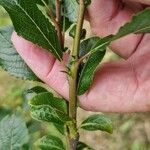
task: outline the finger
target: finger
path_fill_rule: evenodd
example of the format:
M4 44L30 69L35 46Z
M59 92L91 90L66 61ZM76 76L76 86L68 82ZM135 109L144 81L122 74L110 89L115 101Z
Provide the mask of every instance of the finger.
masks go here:
M133 99L133 96L136 89L136 84L133 71L128 63L122 62L116 62L114 63L109 63L100 68L96 73L93 85L87 93L80 97L80 101L82 108L93 111L117 112L125 112L144 111L145 107L145 103L138 102L142 99ZM62 64L54 59L51 54L46 51L23 39L23 38L18 37L15 32L12 37L12 40L18 52L21 56L26 62L37 76L41 79L57 92L67 99L68 99L69 91L67 78L65 73L60 72L65 68Z
M115 34L119 29L122 26L126 23L130 21L132 17L135 13L135 11L129 7L123 4L121 1L117 0L93 0L91 4L88 9L88 13L89 19L93 33L101 37L103 37L107 36L111 34ZM140 35L131 34L112 43L111 45L111 49L118 54L124 58L127 58L136 50L137 46L141 40L142 36Z
M129 0L131 1L140 3L148 5L150 5L150 0Z
M134 111L140 112L149 111L150 109L150 71L149 67L150 61L150 41L150 34L144 34L143 39L139 45L136 52L126 61L122 61L109 63L103 65L97 72L95 77L94 82L91 88L85 95L80 98L84 99L81 101L83 106L84 105L88 102L89 106L88 104L87 110L91 110L89 109L98 111L100 107L102 111L111 112L109 111L116 112L114 111L123 112L136 112Z
M68 86L66 74L61 71L64 71L64 67L63 64L58 61L47 51L28 41L20 37L14 32L12 36L12 41L16 49L20 55L25 61L27 64L39 78L49 85L50 87L56 91L65 98L68 99Z
M149 94L150 89L147 82L145 88L144 85L138 82L134 66L134 62L130 62L120 61L119 62L107 63L102 66L97 72L95 76L94 81L90 89L87 93L80 97L80 102L82 107L83 105L85 109L100 112L98 111L105 112L124 112L122 113L129 112L142 112L149 111L150 109Z

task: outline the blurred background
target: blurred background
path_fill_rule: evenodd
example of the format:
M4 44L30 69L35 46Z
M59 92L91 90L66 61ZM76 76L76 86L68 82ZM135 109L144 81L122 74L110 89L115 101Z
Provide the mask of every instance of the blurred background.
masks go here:
M140 113L136 114L135 113L131 114L106 114L111 117L114 123L114 128L115 126L114 132L112 135L102 132L87 132L81 131L81 141L85 142L90 145L97 150L150 150L150 113ZM0 69L0 120L5 116L12 113L17 111L21 112L25 119L29 130L30 136L30 142L26 145L25 145L23 149L33 150L37 149L33 143L40 137L48 133L58 134L60 133L54 133L54 127L45 123L41 123L31 119L26 99L28 99L24 95L24 91L29 88L40 84L34 82L24 81L15 78L9 75L4 71ZM5 10L0 7L0 27L6 25L11 24L9 17L5 11ZM120 58L116 55L109 51L108 51L104 61L113 61ZM80 109L79 110L79 120L86 118L90 114L93 112L86 112ZM90 29L86 23L86 27Z

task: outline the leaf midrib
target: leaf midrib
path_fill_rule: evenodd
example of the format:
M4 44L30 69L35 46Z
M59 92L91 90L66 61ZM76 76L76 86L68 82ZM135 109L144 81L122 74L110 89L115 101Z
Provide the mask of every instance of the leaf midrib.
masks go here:
M1 37L8 43L10 43L8 44L12 46L12 43L0 32Z
M143 31L141 30L145 30L150 29L150 25L146 27L138 30L135 32L133 33L137 33Z
M56 111L62 113L62 114L67 115L67 114L63 112L63 111L58 109L58 108L50 106L51 105L46 104L38 105L34 105L30 103L31 106L36 108L37 107L47 106L48 107L54 111Z
M50 45L55 51L55 52L59 58L60 59L61 59L56 49L55 48L50 42L43 32L40 28L32 18L33 17L29 17L31 16L22 8L22 6L17 3L16 4L20 9L21 7L21 9L29 18L34 24L38 29L43 36Z

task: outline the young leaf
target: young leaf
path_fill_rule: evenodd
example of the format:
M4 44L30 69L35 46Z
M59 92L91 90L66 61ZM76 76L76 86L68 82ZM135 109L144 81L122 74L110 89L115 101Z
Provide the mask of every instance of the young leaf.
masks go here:
M11 115L13 116L7 116L1 120L0 125L0 150L14 150L21 149L22 146L28 142L29 138L29 136L27 128L24 120L19 116Z
M117 39L127 35L131 33L150 33L150 9L146 9L141 12L135 15L130 23L125 24L124 26L120 28L119 32L115 35L114 39Z
M80 78L79 76L78 91L78 95L81 95L85 93L89 88L93 80L95 72L99 64L102 60L104 56L106 51L104 46L104 48L100 48L99 51L96 52L92 54L91 55L83 66L83 68L81 69ZM80 48L80 57L83 56L91 50L93 49L93 45L99 41L99 38L97 37L92 37L94 38L90 38L82 42Z
M42 150L65 150L65 147L61 139L55 136L51 135L47 136L45 136L38 141L37 144L40 148Z
M79 141L77 146L77 150L95 150L89 146L88 145L84 143Z
M77 20L78 12L78 8L79 6L76 0L64 0L63 4L64 2L63 6L64 5L65 12L66 11L64 15L68 18L70 18L68 19L72 22L76 22Z
M28 40L36 44L37 44L45 49L49 50L60 60L62 57L62 53L61 48L57 35L56 31L54 27L49 21L42 13L38 8L35 0L25 0L27 1L21 0L0 0L0 5L2 5L6 10L9 14L11 18L14 25L15 30L18 34L18 35L23 37Z
M105 131L109 133L112 133L113 131L113 125L111 120L109 120L111 119L107 117L104 115L100 114L96 114L94 115L93 115L89 117L84 121L82 122L81 127L83 129L90 131L94 131L98 130Z
M69 116L67 114L67 107L66 102L62 99L54 97L52 93L46 92L38 94L37 95L32 98L32 99L29 103L31 107L31 111L32 117L38 120L41 120L49 122L58 123L62 124L67 121L70 120Z
M38 80L38 79L35 75L28 67L23 60L19 55L15 49L11 41L11 36L13 31L13 27L11 26L7 26L5 27L1 27L0 30L0 66L7 71L8 71L8 73L16 77L22 78L23 79L34 80Z

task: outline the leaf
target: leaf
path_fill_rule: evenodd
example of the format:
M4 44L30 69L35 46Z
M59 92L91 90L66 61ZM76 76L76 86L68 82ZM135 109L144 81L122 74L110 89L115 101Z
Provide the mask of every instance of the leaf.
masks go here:
M64 125L59 124L55 123L53 123L54 126L63 136L65 133Z
M0 30L0 65L4 70L8 71L8 73L16 77L23 78L21 79L35 80L39 80L35 75L29 68L25 63L24 61L19 55L15 49L11 41L11 36L13 31L13 27L11 26L7 26L5 27L1 27Z
M102 60L104 56L106 51L104 46L104 48L100 48L99 51L96 52L92 54L91 55L88 59L84 65L83 63L83 68L81 69L80 78L79 76L78 91L78 95L81 95L85 93L89 88L92 83L94 76L96 70L98 66ZM89 52L89 51L93 49L93 45L99 41L99 38L97 37L92 37L94 38L90 38L82 42L80 48L80 57L84 55Z
M7 116L3 119L1 120L0 125L0 150L16 150L21 149L21 148L24 144L28 142L29 138L28 131L24 120L19 116L11 115L13 116Z
M63 143L60 138L57 137L52 135L48 135L50 136L45 136L38 141L37 144L41 149L42 150L65 150L64 144Z
M145 33L150 32L150 9L145 9L145 10L141 12L134 16L131 22L126 24L122 27L120 28L119 32L115 35L111 35L106 37L102 39L95 38L95 42L94 39L89 39L82 42L81 45L80 51L81 51L80 57L85 55L86 53L90 51L91 53L91 55L87 61L84 65L79 78L78 91L78 95L82 95L83 94L87 91L91 84L94 76L94 74L99 63L102 59L104 55L104 51L109 44L113 41L118 39L129 34L134 33ZM102 52L99 51L102 50ZM101 56L100 54L101 52Z
M68 19L72 22L76 22L77 21L78 11L79 9L78 8L79 6L76 0L64 0L64 4L62 5L64 5L65 13L64 15L68 18L70 18Z
M85 0L85 5L87 6L91 4L91 0Z
M27 90L26 93L33 93L37 94L41 93L48 92L47 89L44 88L40 86L36 86L32 88Z
M61 27L63 31L67 31L69 29L72 24L72 21L71 23L67 17L63 17L62 20Z
M150 33L150 9L146 9L133 16L133 17L131 22L126 24L122 27L120 29L116 35L115 35L114 39L117 39L127 35L131 33Z
M44 5L42 1L42 0L35 0L36 3L40 5ZM51 0L43 0L46 4L49 4L49 1Z
M51 51L55 56L57 58L61 61L62 55L61 47L57 36L57 33L53 25L49 22L48 18L46 18L38 8L35 0L25 0L27 1L21 0L0 0L0 5L2 5L6 10L9 14L14 25L15 30L18 34L18 35L23 37L28 40L36 44L37 44L43 48Z
M75 38L76 30L76 26L78 25L74 24L70 30L69 32L69 36L73 38ZM86 30L84 29L82 29L80 37L81 41L83 39L85 39L86 35Z
M0 110L0 121L6 116L12 113L13 110L11 108L3 107L1 105Z
M38 94L37 95L33 97L31 101L29 103L31 107L31 111L32 117L38 120L42 120L44 121L63 124L65 122L70 120L69 116L67 114L67 107L66 102L62 99L54 97L52 93L46 92Z
M105 46L107 46L112 42L129 34L134 33L138 34L139 33L150 33L150 9L146 9L138 13L134 16L133 17L131 21L132 22L130 22L126 24L122 27L121 27L116 35L110 35L99 40L95 46L94 44L92 51L91 49L91 53L93 53L97 51L101 48Z
M111 119L105 116L106 115L99 114L95 114L93 115L92 115L86 119L86 120L82 122L81 127L83 129L90 131L94 131L98 130L105 131L109 133L112 133L113 131L113 125L111 120L109 120Z
M88 145L84 143L79 141L77 146L77 150L95 150L89 146Z

